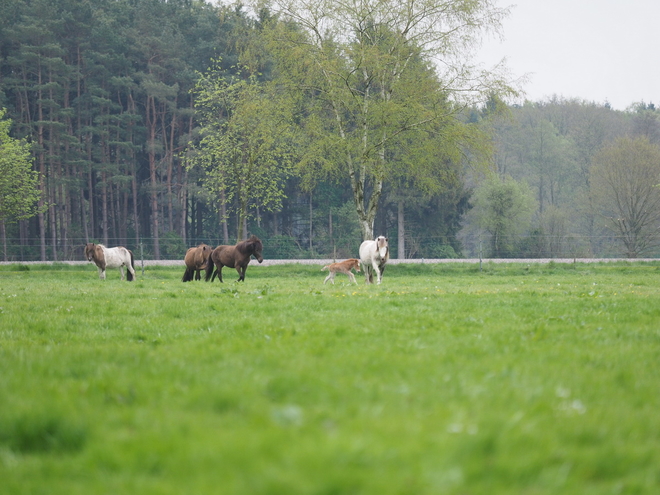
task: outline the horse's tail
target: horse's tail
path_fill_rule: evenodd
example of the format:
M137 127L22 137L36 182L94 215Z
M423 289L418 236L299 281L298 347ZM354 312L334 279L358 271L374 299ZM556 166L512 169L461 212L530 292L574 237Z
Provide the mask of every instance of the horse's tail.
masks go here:
M195 271L191 268L187 267L182 278L182 282L186 282L191 281L193 280L194 272Z
M133 274L135 265L134 264L134 256L132 251L131 250L127 250L130 255L130 260L131 268L133 269L133 273L132 271L127 269L127 275L126 273L127 279L127 281L131 281L135 280Z
M208 281L207 282L211 279L215 265L209 256L209 258L206 263L205 272L205 281Z

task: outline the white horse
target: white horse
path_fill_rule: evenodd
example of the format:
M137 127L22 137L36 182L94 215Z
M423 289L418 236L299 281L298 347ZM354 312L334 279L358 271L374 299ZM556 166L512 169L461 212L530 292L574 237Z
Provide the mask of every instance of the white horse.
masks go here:
M383 272L386 264L389 259L389 251L387 238L383 236L379 236L374 240L369 240L365 241L361 244L359 249L360 261L363 266L365 277L365 282L368 284L373 283L373 277L374 271L377 275L377 284L381 283Z
M87 243L85 249L85 256L90 262L94 262L98 268L99 278L105 281L106 277L106 268L118 268L121 275L121 280L124 280L124 275L122 267L126 265L127 271L126 277L128 281L133 281L135 277L133 252L123 247L108 248L101 244Z

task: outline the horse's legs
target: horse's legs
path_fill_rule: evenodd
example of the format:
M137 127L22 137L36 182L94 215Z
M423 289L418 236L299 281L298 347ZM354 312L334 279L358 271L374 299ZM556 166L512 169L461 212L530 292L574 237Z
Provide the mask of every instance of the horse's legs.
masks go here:
M129 281L135 280L136 278L135 270L134 269L131 265L130 263L126 265L127 271L127 277ZM131 275L131 277L128 277L128 273L132 274Z
M376 284L379 284L383 277L383 275L380 271L380 266L379 268L378 263L374 262L374 270L376 273ZM373 274L372 277L371 281L373 282Z
M240 265L236 267L236 269L239 275L237 282L240 281L244 281L246 267L240 266Z
M348 276L349 278L351 283L355 283L357 284L355 277L351 271L348 272Z
M123 267L121 266L119 266L118 269L120 273L121 279L121 281L123 281L125 277L124 278L124 274Z
M103 269L99 267L98 269L99 277L101 280L105 280L105 269Z
M330 272L326 278L325 277L324 284L329 280L334 284L334 272Z
M365 284L369 284L369 271L370 267L368 264L364 263L361 262L362 270L363 273L365 278Z
M201 280L201 278L200 271L202 270L196 270L195 279L197 281Z
M380 284L381 282L382 275L378 265L379 264L374 261L373 264L373 269L375 272L377 276L377 284ZM371 281L373 284L373 273L371 277Z

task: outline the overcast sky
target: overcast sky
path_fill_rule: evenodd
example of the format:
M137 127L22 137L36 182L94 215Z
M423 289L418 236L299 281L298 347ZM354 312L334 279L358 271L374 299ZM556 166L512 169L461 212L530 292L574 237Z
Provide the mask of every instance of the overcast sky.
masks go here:
M512 75L517 77L527 74L529 79L523 86L527 99L534 101L546 99L554 95L602 103L609 102L614 109L623 110L633 103L642 101L660 106L660 0L516 0L496 0L498 5L504 7L513 5L510 16L503 23L504 42L493 38L485 42L479 58L489 67L505 57Z

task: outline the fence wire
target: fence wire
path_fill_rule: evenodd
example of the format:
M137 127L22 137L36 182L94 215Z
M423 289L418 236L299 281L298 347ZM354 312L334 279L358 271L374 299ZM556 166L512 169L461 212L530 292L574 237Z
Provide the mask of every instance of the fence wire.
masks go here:
M500 237L496 246L490 236L463 236L450 242L445 238L428 236L406 237L403 257L401 255L396 235L389 235L390 257L401 259L573 259L598 258L631 258L621 237L610 235L591 236L573 234L561 236L537 235ZM343 259L357 256L361 239L330 238L326 237L312 240L279 235L261 238L264 245L263 256L268 259ZM5 245L1 246L1 259L6 262L69 261L84 261L84 245L89 240L81 238L71 238L59 240L55 249L46 240L45 255L39 238L20 238L7 237ZM182 260L187 249L203 242L214 247L223 243L217 239L193 238L185 241L179 237L170 235L159 238L160 256L156 256L155 238L126 239L108 238L107 247L122 245L132 250L136 259L153 260ZM649 259L660 259L660 247L648 246L634 257ZM88 242L100 242L97 238Z

